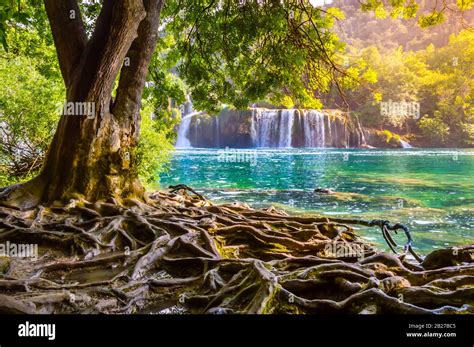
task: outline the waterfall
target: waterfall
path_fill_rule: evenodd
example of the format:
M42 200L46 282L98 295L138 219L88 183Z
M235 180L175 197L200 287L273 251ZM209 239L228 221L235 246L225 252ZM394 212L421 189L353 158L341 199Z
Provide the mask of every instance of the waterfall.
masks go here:
M367 142L365 136L364 131L361 125L357 116L356 115L355 119L357 127L357 131L359 135L358 134L359 138L358 140L357 147L367 146Z
M366 138L364 132L364 131L360 125L359 126L359 127L361 135L361 144L360 142L359 147L364 146L368 145L367 144Z
M303 112L303 125L304 131L305 147L314 147L321 148L325 147L325 129L324 114L318 111L314 110L308 110Z
M215 126L216 130L215 129L216 139L216 147L219 148L220 146L220 131L219 116L215 116L214 118L215 122Z
M400 139L400 144L402 147L403 148L412 148L414 147L410 145L407 141L401 140Z
M337 147L359 147L367 144L364 131L356 117L349 121L341 112L312 110L253 108L249 110L226 110L215 116L204 115L197 116L198 112L194 112L183 117L178 129L178 139L175 147L185 148L190 146L209 148L222 148L226 147L243 148L253 147L258 148L299 148L303 147L314 148Z
M282 148L291 147L292 143L293 128L294 120L294 116L295 110L282 110L280 116L280 125L279 140L278 147Z
M324 118L324 114L318 111L313 111L316 113L318 128L318 133L317 140L318 138L317 146L315 147L319 147L321 148L325 147L325 129Z
M334 132L331 132L334 134L333 138L334 140L333 141L333 146L337 147L338 145L337 140L338 142L339 136L337 123L334 121L335 122L331 122L331 124L334 128ZM335 139L336 143L334 143L334 141Z
M312 143L313 143L311 135L312 131L311 130L311 124L308 115L309 111L304 110L302 116L300 113L300 120L302 117L303 122L304 136L304 143L305 147L312 147Z
M329 115L326 116L327 120L327 126L328 136L329 134L328 142L330 146L333 146L332 133L332 125L331 120Z
M250 133L252 145L254 147L258 147L258 138L257 121L256 119L258 110L257 109L253 109L252 114L251 125L250 129Z
M280 132L278 128L279 123L278 120L278 111L270 110L255 109L252 118L252 126L253 130L251 134L252 136L252 141L255 147L277 147L280 141L275 139Z
M189 138L188 139L192 117L200 113L201 112L192 112L182 118L178 129L177 141L175 147L178 148L187 148L192 147Z
M322 148L326 146L326 126L328 129L329 139L332 143L331 119L318 110L304 110L295 117L296 110L292 109L276 110L259 109L255 107L252 114L252 121L250 131L253 147L277 147L281 148L292 147L295 137L303 136L304 142L301 144L305 147L317 147ZM300 134L295 127L295 119L302 128L303 134Z

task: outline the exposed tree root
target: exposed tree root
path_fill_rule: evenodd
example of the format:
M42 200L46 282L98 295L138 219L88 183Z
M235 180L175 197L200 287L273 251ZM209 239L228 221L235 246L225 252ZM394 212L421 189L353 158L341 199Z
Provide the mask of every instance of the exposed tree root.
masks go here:
M160 192L147 196L147 203L128 199L123 206L100 202L71 201L67 206L42 206L22 211L0 206L0 243L34 243L40 246L40 257L36 260L16 258L0 258L0 312L53 313L449 313L474 313L474 245L435 251L425 257L421 264L408 260L405 254L395 255L378 251L358 238L350 226L356 224L379 225L385 233L394 228L383 221L375 223L335 219L290 216L272 208L257 211L243 204L213 205L198 194L191 197L181 187L173 187L170 193ZM389 234L387 241L396 246Z

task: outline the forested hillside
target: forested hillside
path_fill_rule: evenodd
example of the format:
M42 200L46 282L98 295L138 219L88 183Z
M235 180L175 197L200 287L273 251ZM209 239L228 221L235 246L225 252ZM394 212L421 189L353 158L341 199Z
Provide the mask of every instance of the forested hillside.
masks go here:
M452 11L450 7L437 7L438 12L433 13L433 2L417 1L420 8L416 18L393 17L381 10L373 12L364 12L358 0L336 0L330 6L339 8L344 14L344 19L337 21L333 29L346 44L346 52L340 61L348 74L343 97L335 87L331 93L320 95L325 107L337 108L348 107L362 122L364 126L399 133L418 146L439 147L471 147L474 143L474 93L473 89L474 53L472 46L474 39L474 10L468 10L462 14ZM416 114L397 109L393 112L384 112L383 108L390 105L416 108Z
M337 23L334 28L342 40L352 46L363 48L370 45L374 45L381 49L392 49L401 46L406 50L419 50L424 49L431 44L438 48L448 44L450 34L458 34L465 29L471 28L474 23L474 11L467 11L462 14L454 12L449 8L443 11L438 20L444 19L442 24L426 27L428 20L422 15L427 15L432 12L436 2L431 0L424 0L416 1L420 8L417 18L394 18L382 11L376 12L364 12L358 0L334 0L330 7L339 7L345 14L345 19ZM443 8L440 3L436 8L441 11ZM450 1L454 6L455 0ZM420 21L425 27L420 26Z

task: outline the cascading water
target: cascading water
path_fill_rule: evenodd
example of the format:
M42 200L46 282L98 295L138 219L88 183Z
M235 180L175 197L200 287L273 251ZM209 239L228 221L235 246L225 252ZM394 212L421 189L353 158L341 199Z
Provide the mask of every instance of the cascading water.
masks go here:
M229 147L240 148L292 148L311 147L316 148L333 147L337 148L358 147L365 145L364 129L360 125L357 119L353 118L352 124L348 122L343 113L338 111L326 111L310 110L253 108L247 111L225 110L217 116L197 116L198 111L184 116L178 130L178 139L175 147L184 148L188 147L219 148Z
M220 129L219 118L217 115L215 118L214 116L215 122L215 126L216 130L215 135L216 133L216 147L219 148L220 146Z
M364 131L358 119L359 118L357 118L355 123L357 127L357 131L358 137L357 145L358 147L367 145L366 137L365 136Z
M183 117L180 124L178 129L177 140L175 147L178 148L187 148L192 147L189 138L188 139L189 134L192 117L196 115L200 114L200 112L193 112Z
M280 125L279 140L278 147L283 148L291 147L292 143L293 128L294 120L294 116L295 110L282 110L280 116Z
M331 146L333 142L332 135L332 127L331 120L329 116L326 117L327 121L327 126L326 124L327 128L329 137L328 141L329 139L329 143Z
M326 129L328 129L329 138L328 139L332 144L331 126L331 122L328 116L325 116L322 112L314 110L304 110L302 113L297 110L291 109L278 110L254 109L252 117L251 134L252 142L254 147L277 147L281 148L292 147L295 136L301 136L295 130L295 119L298 118L298 123L302 128L303 136L304 140L302 144L303 147L326 147ZM328 118L326 127L326 117Z
M321 148L326 147L326 140L328 140L331 147L333 140L332 122L328 116L317 110L306 110L300 111L292 109L276 110L259 109L253 109L252 122L250 131L252 142L254 147L277 147L281 148L292 147L296 141L295 136L298 137L302 136L303 140L300 147L317 147ZM337 138L337 125L334 125L334 133ZM326 130L328 135L326 139Z
M279 124L278 119L278 111L270 110L255 109L252 118L252 141L255 147L277 147L279 142L275 136L279 134L278 127Z
M318 111L314 110L305 110L302 117L304 132L305 143L305 147L315 147L322 148L326 146L325 133L324 114Z
M400 144L402 148L413 148L413 146L409 143L407 141L401 140L400 139Z

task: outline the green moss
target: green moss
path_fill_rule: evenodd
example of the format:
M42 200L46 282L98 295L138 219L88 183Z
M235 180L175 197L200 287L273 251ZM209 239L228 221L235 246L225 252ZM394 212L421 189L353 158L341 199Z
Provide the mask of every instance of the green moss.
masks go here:
M10 266L11 261L10 258L6 257L0 257L0 272L1 274L5 274L8 270Z
M282 252L289 253L290 252L287 247L284 246L280 244L276 243L267 243L272 246L271 252L272 251L278 252Z
M262 311L262 314L271 314L275 313L275 308L277 301L277 297L281 290L281 285L277 284L271 294L267 299L265 305L265 306Z
M388 130L383 130L382 133L385 138L386 143L390 143L399 144L401 141L401 137L397 134L393 133Z

